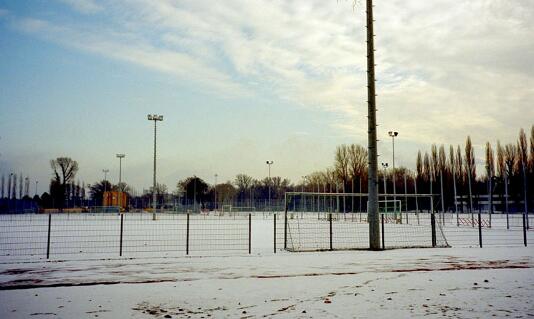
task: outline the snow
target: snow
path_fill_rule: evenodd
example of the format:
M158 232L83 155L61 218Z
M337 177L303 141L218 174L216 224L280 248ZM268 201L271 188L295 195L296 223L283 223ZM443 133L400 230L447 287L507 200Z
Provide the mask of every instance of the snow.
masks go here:
M378 252L366 251L282 252L273 253L273 219L257 214L252 221L252 254L248 255L246 251L218 252L200 251L190 256L168 253L158 255L162 257L139 258L141 254L121 258L88 254L72 258L64 254L49 261L35 258L20 260L9 257L0 257L0 318L167 318L259 318L263 317L296 318L447 317L451 318L510 317L534 317L534 245L522 246L471 248L461 247L387 250ZM479 235L470 227L464 227L463 233ZM444 233L449 229L459 231L457 227L445 224ZM473 246L469 236L464 246ZM510 232L490 229L506 235Z

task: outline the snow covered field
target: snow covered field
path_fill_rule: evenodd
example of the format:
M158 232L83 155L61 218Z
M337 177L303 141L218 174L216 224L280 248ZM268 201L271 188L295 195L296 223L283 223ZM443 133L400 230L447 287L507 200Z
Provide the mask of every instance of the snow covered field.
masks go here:
M378 252L364 251L337 251L294 253L280 251L273 253L273 217L257 213L252 219L252 254L248 255L248 218L228 218L226 223L213 222L202 232L210 241L204 242L206 250L193 250L190 256L184 256L182 240L182 218L166 224L149 222L150 227L139 232L139 222L130 224L130 240L165 239L163 246L149 246L145 249L127 250L121 259L117 253L118 245L103 245L106 239L117 242L117 216L110 216L112 223L90 222L91 236L101 236L92 252L53 255L48 262L41 256L0 256L0 318L260 318L264 317L297 318L445 317L453 318L508 317L534 317L534 247L529 230L529 247L522 247L522 229L508 230L495 226L484 230L485 239L498 239L499 244L506 243L506 247L467 248L478 246L478 229L466 226L458 227L447 222L443 230L452 248L399 249ZM82 228L56 234L55 245L71 253L68 241L58 246L60 238L73 239ZM218 238L228 224L235 238ZM237 244L231 250L218 249L229 243ZM106 225L104 233L99 233L98 225ZM73 245L72 251L88 246ZM100 247L108 249L102 254L97 251ZM43 247L37 245L36 250L42 253ZM0 234L0 238L6 242L5 234ZM68 222L56 223L65 227ZM80 219L73 223L80 226Z
M403 318L423 316L457 318L505 317L522 318L534 316L534 264L532 248L444 248L440 249L407 249L378 252L362 251L347 251L303 253L255 254L248 256L200 257L17 263L4 263L0 265L0 318L8 318L250 318L272 317L287 318L366 318L389 317Z

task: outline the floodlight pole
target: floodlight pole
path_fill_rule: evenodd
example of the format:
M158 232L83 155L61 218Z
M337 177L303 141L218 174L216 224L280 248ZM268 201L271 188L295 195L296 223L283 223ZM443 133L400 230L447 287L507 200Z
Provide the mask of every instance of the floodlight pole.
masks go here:
M154 145L153 166L153 220L156 220L157 201L156 186L156 161L157 131L157 121L163 121L163 115L151 114L150 113L147 117L149 121L154 121Z
M193 208L196 213L196 206L197 208L196 202L197 196L197 192L196 188L197 184L197 177L198 176L194 175L194 195L193 193L194 197L194 204Z
M109 169L103 169L102 171L104 174L104 194L107 190L107 183L106 185L107 178L107 174L109 171Z
M377 173L378 169L377 152L376 106L375 81L374 39L373 16L373 0L366 0L367 40L367 77L368 99L368 157L369 161L368 172L368 201L369 241L371 250L381 250L380 239L380 227L378 211L378 186Z
M386 177L388 165L388 163L381 163L382 166L384 170L383 180L384 194L385 195L387 195L387 188ZM386 196L384 196L384 200L386 200Z
M269 160L265 162L268 166L268 195L269 211L271 211L271 165L275 162L271 160Z
M393 183L393 194L394 208L395 213L396 211L396 181L395 162L395 137L399 136L398 135L398 132L394 131L389 131L388 134L392 139L392 157Z
M214 174L215 183L214 190L214 202L215 200L214 207L214 211L217 211L217 188L216 190L217 184L217 180L218 174Z
M119 213L121 212L122 204L122 164L122 160L125 156L125 154L116 154L116 157L119 158L119 197L118 199Z

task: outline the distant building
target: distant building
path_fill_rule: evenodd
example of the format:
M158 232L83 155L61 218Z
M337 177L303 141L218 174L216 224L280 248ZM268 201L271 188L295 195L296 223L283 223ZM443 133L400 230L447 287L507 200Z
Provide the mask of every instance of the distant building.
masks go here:
M106 191L103 195L103 206L113 206L118 207L120 203L120 205L122 210L126 210L128 207L128 196L126 192L110 191ZM119 200L120 197L120 202Z

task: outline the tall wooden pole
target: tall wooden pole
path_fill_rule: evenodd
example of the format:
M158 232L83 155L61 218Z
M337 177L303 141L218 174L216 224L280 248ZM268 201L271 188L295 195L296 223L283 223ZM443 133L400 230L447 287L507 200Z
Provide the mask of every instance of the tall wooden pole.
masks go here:
M380 227L378 211L378 205L377 154L376 108L375 79L374 44L373 11L373 4L372 0L366 0L367 34L367 77L368 99L368 158L369 162L368 171L368 201L369 241L371 250L381 250L380 239Z

